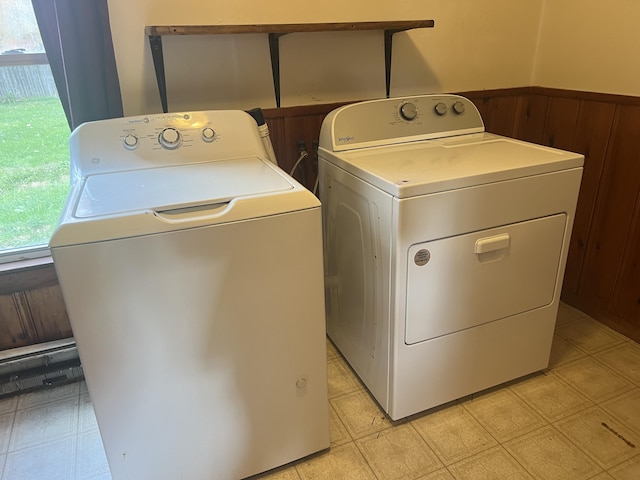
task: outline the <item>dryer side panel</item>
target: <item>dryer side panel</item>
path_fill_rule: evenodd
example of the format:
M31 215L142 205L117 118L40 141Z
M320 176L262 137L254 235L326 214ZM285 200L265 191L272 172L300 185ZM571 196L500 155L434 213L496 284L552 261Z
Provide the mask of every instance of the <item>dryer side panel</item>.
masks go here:
M390 251L391 197L327 162L321 158L319 163L321 200L323 204L323 215L325 259L325 288L328 335L385 410L388 400L390 281Z

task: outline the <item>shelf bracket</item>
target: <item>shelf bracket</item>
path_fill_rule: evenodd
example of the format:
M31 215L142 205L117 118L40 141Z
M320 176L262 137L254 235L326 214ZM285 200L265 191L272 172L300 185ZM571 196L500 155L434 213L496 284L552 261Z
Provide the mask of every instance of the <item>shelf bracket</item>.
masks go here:
M384 41L385 63L385 78L386 94L386 98L389 98L390 94L391 72L392 50L393 37L395 33L406 31L408 29L384 29Z
M167 92L165 74L162 41L162 35L148 35L153 61L156 78L163 112L167 114L168 110Z
M271 64L274 92L277 108L280 108L281 104L280 73L280 65L279 42L279 38L286 33L269 33L268 36Z

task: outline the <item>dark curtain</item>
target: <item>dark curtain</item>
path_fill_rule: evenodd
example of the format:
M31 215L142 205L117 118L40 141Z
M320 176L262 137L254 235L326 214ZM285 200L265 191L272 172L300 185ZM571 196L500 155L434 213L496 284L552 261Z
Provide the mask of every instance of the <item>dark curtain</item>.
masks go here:
M72 130L84 122L124 116L110 27L107 0L31 0L58 92L70 126Z

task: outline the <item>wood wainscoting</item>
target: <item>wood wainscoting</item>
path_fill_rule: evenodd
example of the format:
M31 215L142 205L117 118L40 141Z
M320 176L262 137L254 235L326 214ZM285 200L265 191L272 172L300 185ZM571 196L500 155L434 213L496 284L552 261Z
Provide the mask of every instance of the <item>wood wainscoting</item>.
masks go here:
M6 264L0 272L0 350L4 350L31 345L39 344L51 341L71 337L72 333L57 277L51 259L43 261L36 260L23 262L19 269L13 268Z
M467 94L481 110L488 131L584 154L585 165L565 275L562 296L563 300L618 331L640 342L640 98L624 96L533 87L524 89L472 92Z
M484 91L461 92L476 104L484 119L487 131L541 144L583 153L586 159L562 293L563 300L640 343L640 98L624 96L534 87ZM0 272L0 350L68 337L71 333L52 263ZM289 173L299 157L302 147L308 154L293 175L312 191L317 177L317 147L321 123L327 113L343 104L324 104L264 110L276 156L282 168Z

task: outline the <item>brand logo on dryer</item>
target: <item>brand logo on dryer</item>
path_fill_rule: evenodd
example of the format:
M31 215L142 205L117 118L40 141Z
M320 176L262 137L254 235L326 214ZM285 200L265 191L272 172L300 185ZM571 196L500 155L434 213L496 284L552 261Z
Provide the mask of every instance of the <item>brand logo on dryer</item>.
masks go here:
M355 140L355 136L345 136L343 137L338 137L338 142L342 143L346 143Z

